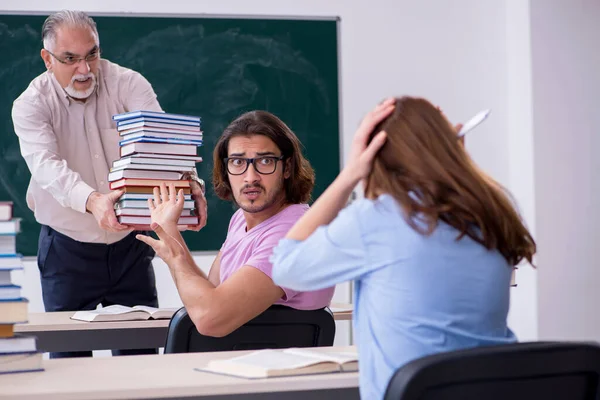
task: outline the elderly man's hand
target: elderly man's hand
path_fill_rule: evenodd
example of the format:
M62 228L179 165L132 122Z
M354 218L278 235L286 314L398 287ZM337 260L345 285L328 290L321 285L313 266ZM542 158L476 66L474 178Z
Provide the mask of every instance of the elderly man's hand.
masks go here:
M207 201L205 195L205 190L204 181L197 177L195 173L191 173L187 172L189 173L185 173L182 179L190 181L190 185L192 194L192 197L195 202L195 207L199 220L198 225L192 226L188 226L188 230L199 231L206 225L207 221ZM197 181L193 178L199 179L202 183L202 185Z

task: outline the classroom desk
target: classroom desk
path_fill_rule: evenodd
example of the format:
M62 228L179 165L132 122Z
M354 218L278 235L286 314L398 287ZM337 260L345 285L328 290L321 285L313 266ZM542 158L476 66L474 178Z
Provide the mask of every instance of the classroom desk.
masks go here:
M37 346L40 351L47 352L98 350L115 349L136 349L164 347L168 328L169 320L118 321L114 322L90 322L78 321L70 319L74 312L51 312L47 313L29 313L29 323L15 325L15 332L37 336ZM334 312L335 321L352 320L352 312ZM339 303L332 303L331 308L348 309L352 305Z
M275 378L252 380L197 371L193 368L202 368L210 360L240 355L248 352L220 352L216 353L197 353L91 358L75 358L44 360L45 371L26 373L0 375L0 400L10 399L31 400L75 399L79 400L94 399L105 400L128 399L171 399L175 398L228 400L237 399L251 400L300 399L358 399L358 372ZM318 348L319 351L345 351L354 350L353 346Z

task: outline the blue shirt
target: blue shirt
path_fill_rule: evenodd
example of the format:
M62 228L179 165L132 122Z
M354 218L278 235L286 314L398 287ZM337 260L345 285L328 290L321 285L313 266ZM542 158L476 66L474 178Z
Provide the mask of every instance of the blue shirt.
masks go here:
M383 195L375 200L362 199L356 201L341 212L331 224L320 227L308 238L302 242L286 239L280 241L272 256L274 282L278 285L304 291L321 289L349 280L355 280L354 295L354 331L359 354L360 396L365 399L381 399L395 370L412 360L430 354L459 349L513 342L517 340L507 324L511 267L498 251L490 251L467 236L457 241L458 231L442 221L430 236L422 235L409 226L398 203L389 195Z

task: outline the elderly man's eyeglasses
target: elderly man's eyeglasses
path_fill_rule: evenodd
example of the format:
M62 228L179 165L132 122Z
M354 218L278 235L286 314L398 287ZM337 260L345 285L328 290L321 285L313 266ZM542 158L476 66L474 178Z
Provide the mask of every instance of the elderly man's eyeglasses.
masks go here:
M54 54L45 48L45 50L50 54L58 61L63 64L69 65L73 65L77 64L81 61L90 62L97 60L100 56L100 49L98 48L91 51L88 55L84 57L72 55L67 55L63 57L59 57Z
M284 160L285 156L262 156L253 158L229 157L223 159L228 172L232 175L241 175L246 172L250 164L252 164L257 172L263 175L273 174L276 170L276 166L280 160Z

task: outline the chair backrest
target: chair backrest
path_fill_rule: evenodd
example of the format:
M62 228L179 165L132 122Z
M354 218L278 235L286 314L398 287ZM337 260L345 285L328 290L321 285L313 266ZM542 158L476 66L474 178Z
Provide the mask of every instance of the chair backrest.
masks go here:
M200 334L191 320L185 308L179 309L170 321L164 353L204 352L213 351L254 350L272 348L311 347L332 346L335 334L335 323L331 311L327 308L316 310L298 310L279 305L274 305L255 318L228 335L219 338L206 336Z
M447 400L451 399L472 400L478 399L495 400L505 399L518 400L544 399L561 400L600 400L600 346L594 343L547 342L529 342L470 349L438 354L421 358L408 363L396 371L389 383L384 400Z

